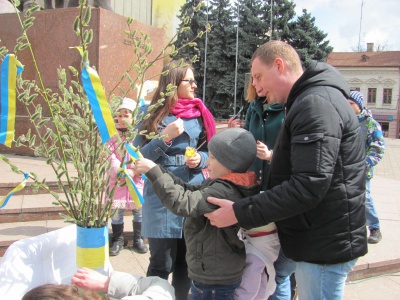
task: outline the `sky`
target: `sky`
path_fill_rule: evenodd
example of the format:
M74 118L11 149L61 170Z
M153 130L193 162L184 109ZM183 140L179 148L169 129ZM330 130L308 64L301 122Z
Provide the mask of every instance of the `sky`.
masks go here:
M375 51L378 45L386 46L385 50L394 51L400 51L400 0L291 0L296 4L295 11L298 16L302 15L302 10L305 9L315 18L315 24L319 29L328 34L325 40L329 40L334 52L351 52L358 49L359 40L362 49L366 49L367 43L374 43ZM360 28L360 18L361 20L361 31Z

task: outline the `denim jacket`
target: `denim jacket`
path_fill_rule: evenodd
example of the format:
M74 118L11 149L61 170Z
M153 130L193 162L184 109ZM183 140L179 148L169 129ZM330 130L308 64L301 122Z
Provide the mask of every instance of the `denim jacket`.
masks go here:
M202 142L198 140L202 134L202 119L200 118L182 119L184 124L184 132L179 136L173 139L171 145L166 144L163 140L157 139L150 140L146 145L142 146L144 139L142 135L137 135L133 144L140 147L141 154L146 158L150 159L186 182L192 184L201 184L204 180L202 169L206 167L205 163L208 158L208 152L207 143L204 143L197 151L201 157L201 163L195 168L190 168L186 166L184 159L184 154L187 146L197 148ZM142 235L151 238L182 238L183 217L175 215L166 209L155 194L149 181L145 180L143 195L145 202L142 208L142 213L143 217L142 224ZM178 119L173 115L169 115L161 122L162 126L159 129L159 134L170 123ZM146 113L147 107L140 107L138 114ZM140 132L141 123L136 126Z

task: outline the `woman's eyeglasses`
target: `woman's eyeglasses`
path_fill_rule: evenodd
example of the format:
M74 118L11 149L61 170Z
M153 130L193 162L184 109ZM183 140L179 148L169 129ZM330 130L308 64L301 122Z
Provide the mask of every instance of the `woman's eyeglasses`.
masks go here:
M195 84L196 85L197 85L197 81L191 79L189 80L180 80L183 82L187 82L191 85Z

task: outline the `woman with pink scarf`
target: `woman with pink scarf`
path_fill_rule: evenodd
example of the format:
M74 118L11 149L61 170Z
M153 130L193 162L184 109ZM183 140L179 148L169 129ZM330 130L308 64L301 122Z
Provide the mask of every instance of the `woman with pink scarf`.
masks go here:
M197 87L192 67L185 62L172 61L163 68L163 74L160 78L158 87L153 97L150 105L155 104L165 96L164 104L151 111L151 117L138 124L139 131L145 130L149 133L154 132L159 134L162 139L154 139L148 140L142 135L137 135L133 145L138 145L143 156L150 159L186 182L192 184L201 184L207 176L205 161L209 158L207 144L216 131L214 119L211 113L204 105L201 99L195 98L195 91ZM172 282L177 300L186 299L190 288L190 281L188 277L187 266L185 258L186 248L182 232L183 218L175 215L164 207L153 191L151 183L145 181L143 194L145 202L142 209L143 218L142 223L142 235L148 238L150 251L150 262L147 272L147 276L158 276L165 279L172 273ZM184 157L187 146L198 150L192 158ZM141 107L139 114L147 111L147 107ZM171 85L177 88L170 90Z

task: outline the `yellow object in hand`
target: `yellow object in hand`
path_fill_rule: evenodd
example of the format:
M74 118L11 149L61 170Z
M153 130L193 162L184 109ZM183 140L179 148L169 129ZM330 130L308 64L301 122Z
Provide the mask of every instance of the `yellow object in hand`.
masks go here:
M185 155L185 159L189 158L194 157L197 151L196 149L188 146L189 147L186 147Z

